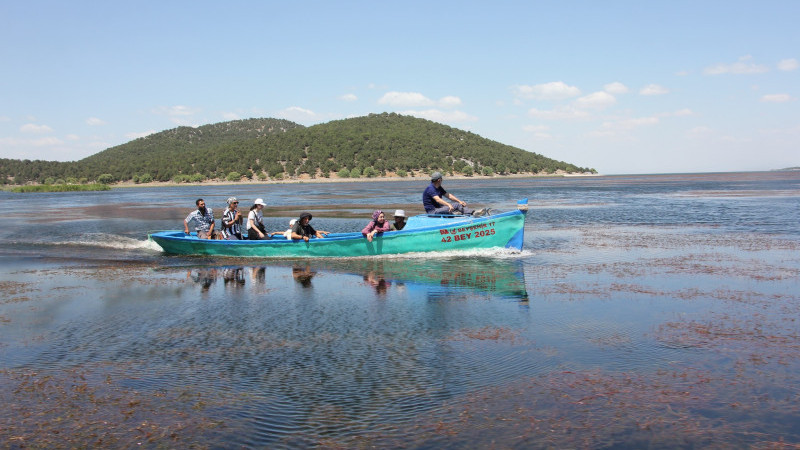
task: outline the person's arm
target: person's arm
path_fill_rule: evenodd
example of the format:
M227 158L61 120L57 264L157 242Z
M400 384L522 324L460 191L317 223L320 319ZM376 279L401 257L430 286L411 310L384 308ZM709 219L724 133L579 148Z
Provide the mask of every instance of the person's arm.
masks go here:
M464 202L460 200L452 194L450 193L445 194L447 195L449 199L458 203L461 204L462 208L464 206L466 206L466 202ZM452 210L452 205L451 208Z
M184 220L184 232L185 234L189 234L190 233L187 220Z
M370 221L362 230L361 232L366 238L372 230L374 226L374 222Z
M450 211L454 210L453 209L453 205L439 197L440 196L433 196L432 199L443 206L448 206ZM450 194L446 194L451 197L453 196Z

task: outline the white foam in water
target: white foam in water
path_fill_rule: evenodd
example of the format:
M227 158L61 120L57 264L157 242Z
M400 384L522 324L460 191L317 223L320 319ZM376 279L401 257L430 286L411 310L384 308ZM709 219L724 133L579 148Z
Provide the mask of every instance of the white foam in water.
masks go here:
M161 252L162 248L152 240L147 239L143 240L139 240L106 233L94 233L81 235L79 239L71 241L62 242L62 244L69 245L91 246L124 250L149 250Z

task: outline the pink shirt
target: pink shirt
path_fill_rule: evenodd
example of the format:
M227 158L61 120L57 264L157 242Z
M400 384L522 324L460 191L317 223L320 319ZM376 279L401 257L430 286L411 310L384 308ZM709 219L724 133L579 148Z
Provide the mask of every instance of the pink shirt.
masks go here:
M378 232L385 232L390 231L391 225L389 221L384 221L382 225L377 225L374 220L369 222L369 224L362 230L362 234L366 235L367 234L376 229Z

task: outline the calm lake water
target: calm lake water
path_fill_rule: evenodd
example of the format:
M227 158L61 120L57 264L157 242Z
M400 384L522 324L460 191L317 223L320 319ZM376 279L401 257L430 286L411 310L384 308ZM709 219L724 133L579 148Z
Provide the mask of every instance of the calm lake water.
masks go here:
M421 213L420 198L427 180L376 182L112 189L108 192L0 194L0 341L0 447L317 447L506 448L569 447L775 447L800 444L800 172L773 172L446 181L444 187L475 206L511 209L521 197L531 200L521 254L504 250L358 259L274 260L166 256L145 237L150 230L178 229L199 196L220 216L226 198L235 194L245 205L263 196L268 231L282 230L302 211L311 211L315 228L336 232L361 230L375 208Z

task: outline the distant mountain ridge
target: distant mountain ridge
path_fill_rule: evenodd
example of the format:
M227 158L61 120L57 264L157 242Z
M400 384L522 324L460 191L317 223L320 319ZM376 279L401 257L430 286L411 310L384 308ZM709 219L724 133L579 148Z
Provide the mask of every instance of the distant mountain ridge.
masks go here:
M589 168L583 168L481 137L475 134L423 119L391 113L384 113L328 122L308 127L282 119L263 118L229 121L195 127L180 127L160 132L116 146L75 162L61 162L0 159L0 178L4 184L47 183L93 181L108 182L190 181L219 180L238 181L246 178L266 181L285 178L404 176L437 170L460 175L487 174L578 172L596 172Z

